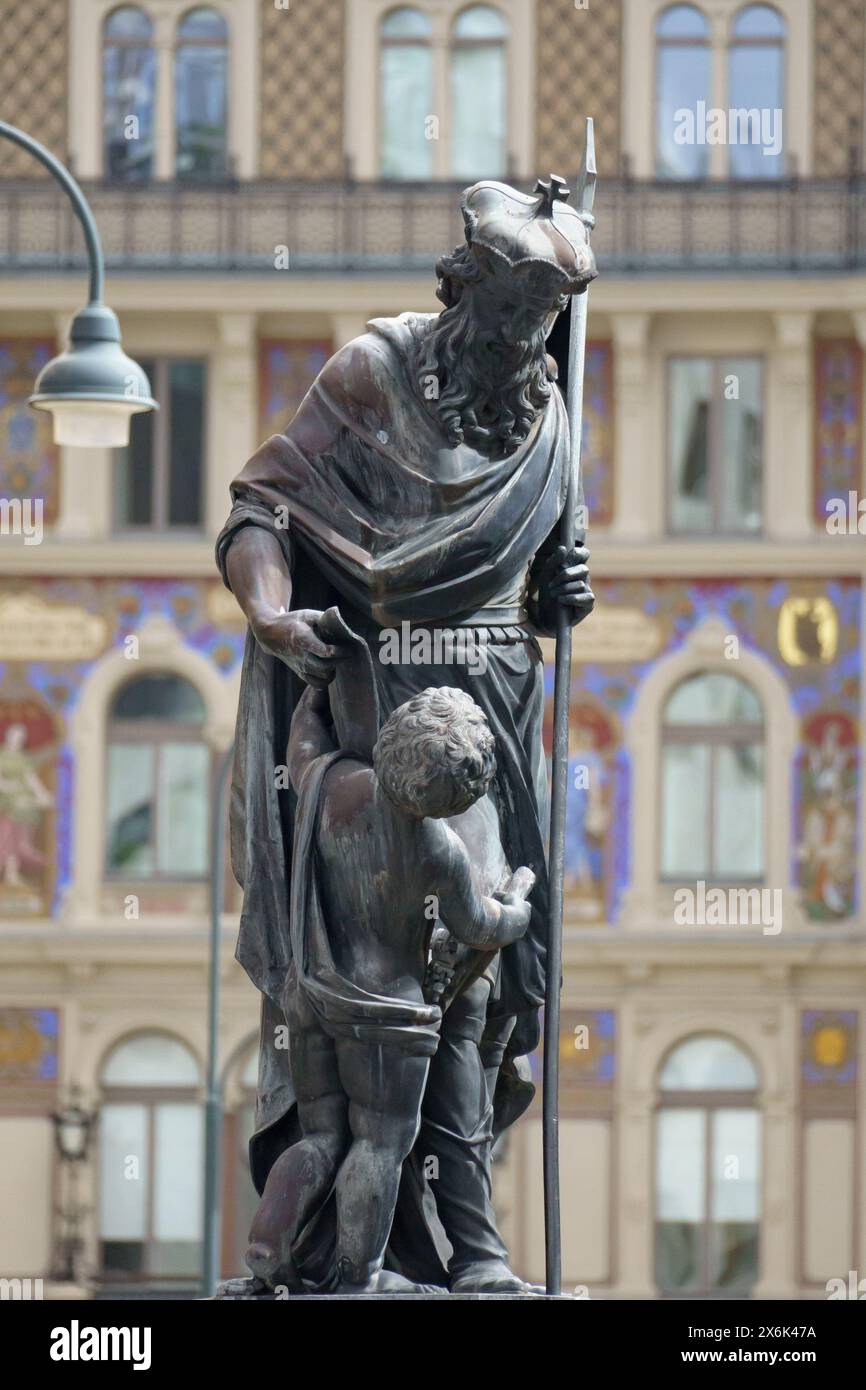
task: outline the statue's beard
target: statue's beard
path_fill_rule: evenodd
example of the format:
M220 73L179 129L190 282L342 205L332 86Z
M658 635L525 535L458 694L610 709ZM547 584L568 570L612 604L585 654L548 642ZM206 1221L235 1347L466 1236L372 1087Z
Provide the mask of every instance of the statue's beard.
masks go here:
M419 346L416 371L420 392L437 418L452 448L465 442L489 458L504 458L524 442L550 396L544 326L529 339L512 344L477 323L468 296L443 311Z

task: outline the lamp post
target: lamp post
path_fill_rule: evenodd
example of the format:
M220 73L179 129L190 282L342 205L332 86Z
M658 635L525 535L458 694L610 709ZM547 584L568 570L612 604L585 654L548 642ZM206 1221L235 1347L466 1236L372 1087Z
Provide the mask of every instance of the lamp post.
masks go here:
M218 1065L218 1046L220 1003L220 951L225 869L224 840L227 796L233 764L234 748L233 743L221 756L216 775L211 815L210 900L207 1085L205 1111L205 1160L203 1206L203 1251L201 1288L203 1297L212 1298L219 1279L220 1215L220 1147L222 1116L222 1093Z
M72 1087L69 1102L52 1115L57 1147L63 1170L68 1171L67 1203L56 1208L57 1214L65 1229L58 1241L55 1276L61 1282L76 1282L79 1257L84 1244L80 1231L82 1218L86 1210L78 1201L78 1178L81 1167L88 1157L90 1143L97 1117L96 1111L87 1111L80 1105L78 1087Z
M122 351L117 315L103 302L104 262L101 241L91 209L76 181L62 163L35 139L14 126L0 120L0 135L28 151L52 174L68 196L84 233L89 263L89 302L71 321L68 348L42 368L28 404L52 414L54 443L79 447L122 447L128 443L131 415L158 408L144 370Z

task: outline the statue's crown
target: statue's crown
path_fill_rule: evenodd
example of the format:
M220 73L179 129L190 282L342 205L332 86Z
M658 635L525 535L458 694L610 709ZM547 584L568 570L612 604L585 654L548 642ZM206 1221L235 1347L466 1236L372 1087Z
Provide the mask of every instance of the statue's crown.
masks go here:
M552 174L548 180L539 180L531 196L503 183L487 180L479 182L464 191L460 200L466 239L471 248L491 253L492 268L497 275L510 274L521 284L531 288L531 294L579 293L596 275L595 259L589 243L589 231L594 222L591 213L579 211L568 204L569 190L561 177Z

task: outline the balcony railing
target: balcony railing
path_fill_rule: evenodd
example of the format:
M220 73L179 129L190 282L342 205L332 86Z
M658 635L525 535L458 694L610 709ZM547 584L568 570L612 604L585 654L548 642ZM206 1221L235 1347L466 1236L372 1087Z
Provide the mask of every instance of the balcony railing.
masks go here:
M109 266L117 271L268 271L287 250L290 267L310 273L429 271L436 256L462 240L457 183L253 182L215 184L84 185L103 237ZM604 273L838 272L866 266L866 177L844 179L685 183L613 179L600 182L594 243ZM0 273L60 271L84 266L83 246L66 199L51 186L35 181L0 182Z

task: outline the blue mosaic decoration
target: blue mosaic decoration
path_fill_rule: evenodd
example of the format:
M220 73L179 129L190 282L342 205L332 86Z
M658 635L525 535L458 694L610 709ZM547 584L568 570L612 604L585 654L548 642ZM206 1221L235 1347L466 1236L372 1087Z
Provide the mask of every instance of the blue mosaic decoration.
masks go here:
M57 1009L9 1008L0 1010L0 1082L52 1082L57 1080L59 1028Z

